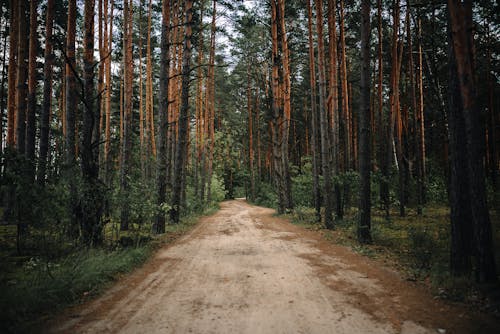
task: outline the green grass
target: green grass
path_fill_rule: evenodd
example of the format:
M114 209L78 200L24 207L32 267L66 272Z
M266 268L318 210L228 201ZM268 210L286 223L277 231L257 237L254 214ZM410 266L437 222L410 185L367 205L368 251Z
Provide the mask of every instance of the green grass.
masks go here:
M402 272L407 279L420 281L429 286L436 295L455 300L468 301L472 299L477 299L477 290L481 288L476 286L473 277L459 278L452 278L449 273L449 255L450 235L449 208L442 205L431 205L425 208L422 216L418 216L414 210L408 208L406 217L399 217L397 210L391 212L390 218L386 219L383 210L372 209L372 233L373 243L369 245L361 245L357 242L356 233L357 209L353 208L347 210L344 220L336 222L335 230L331 231L325 229L323 224L314 222L314 209L305 207L296 208L295 212L287 216L293 223L312 230L319 230L325 239L333 243L344 245L363 255L380 260ZM500 218L495 210L491 210L491 215L497 263L500 263Z

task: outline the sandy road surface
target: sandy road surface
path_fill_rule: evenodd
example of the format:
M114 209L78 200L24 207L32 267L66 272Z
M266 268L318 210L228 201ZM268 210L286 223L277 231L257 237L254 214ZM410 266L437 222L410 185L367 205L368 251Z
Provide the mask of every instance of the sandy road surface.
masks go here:
M445 304L433 298L426 292L401 279L397 274L353 253L346 248L332 245L322 240L316 233L307 231L272 216L273 210L253 206L239 200L221 203L222 209L214 215L206 218L189 234L172 245L162 249L142 268L119 282L101 297L87 304L68 311L53 324L49 331L67 333L347 333L437 333L444 330L448 333L488 332L494 330L494 323L473 318L465 310Z

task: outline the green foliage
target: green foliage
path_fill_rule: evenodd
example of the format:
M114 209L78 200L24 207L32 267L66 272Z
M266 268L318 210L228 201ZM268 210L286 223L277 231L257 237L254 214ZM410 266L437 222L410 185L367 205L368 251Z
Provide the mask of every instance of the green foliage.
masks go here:
M297 174L292 177L292 197L294 202L296 206L314 206L313 183L312 166L311 162L307 161L302 168L300 172L301 173L292 171L292 175Z
M257 190L256 193L255 203L263 206L273 208L277 208L277 195L275 190L273 186L270 184L266 182L260 182Z
M100 249L83 250L56 261L51 261L34 256L15 272L6 276L2 275L0 282L2 293L0 299L0 322L7 331L18 332L27 330L32 323L28 322L43 314L56 311L74 302L93 295L99 291L120 274L129 271L146 260L152 248L146 247L121 249L112 252Z

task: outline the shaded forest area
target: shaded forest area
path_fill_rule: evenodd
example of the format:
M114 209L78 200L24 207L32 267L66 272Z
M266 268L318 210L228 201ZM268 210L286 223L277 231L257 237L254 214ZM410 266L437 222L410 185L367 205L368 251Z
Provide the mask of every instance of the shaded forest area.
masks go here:
M376 0L252 1L178 0L9 0L0 5L1 82L0 103L0 186L0 247L1 285L28 295L22 282L45 282L27 299L13 292L2 301L2 308L13 300L24 300L3 316L19 319L78 298L147 257L150 241L158 235L181 233L194 215L203 213L224 199L244 197L255 203L273 207L309 228L326 229L326 235L369 253L382 247L411 265L423 280L430 279L441 286L449 279L466 287L497 282L500 235L500 92L499 69L500 9L495 1ZM73 273L91 271L103 273L77 285ZM33 307L43 299L45 307Z

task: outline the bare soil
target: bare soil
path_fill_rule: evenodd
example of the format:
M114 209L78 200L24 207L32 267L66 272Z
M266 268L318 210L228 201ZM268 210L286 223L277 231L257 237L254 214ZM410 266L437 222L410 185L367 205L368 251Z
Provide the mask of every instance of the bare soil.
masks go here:
M403 279L398 273L376 261L361 256L344 247L334 245L326 241L316 232L305 230L273 215L273 210L250 205L241 199L222 203L220 211L202 220L193 231L176 242L159 250L150 261L130 275L123 278L101 297L85 304L70 309L48 325L46 332L57 333L472 333L499 333L499 324L496 320L435 298L424 288Z

